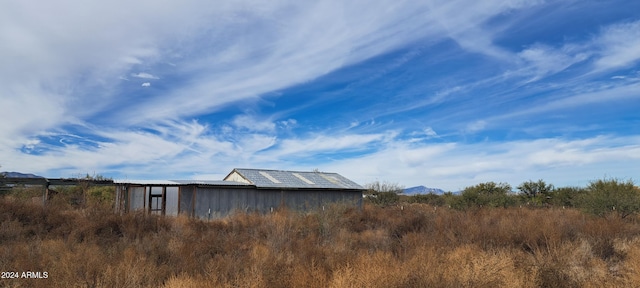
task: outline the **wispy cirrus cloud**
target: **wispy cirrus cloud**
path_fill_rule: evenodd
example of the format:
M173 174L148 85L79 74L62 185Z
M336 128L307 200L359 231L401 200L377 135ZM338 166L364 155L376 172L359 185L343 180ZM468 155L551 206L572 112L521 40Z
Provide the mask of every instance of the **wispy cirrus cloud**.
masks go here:
M253 131L274 132L276 127L275 123L268 119L257 119L253 116L248 115L244 113L243 115L239 115L235 117L231 122L234 127L245 130Z
M640 60L640 21L634 21L615 24L605 27L600 31L600 35L593 41L601 48L599 52L600 56L595 62L596 69L605 70L620 67L629 67Z
M560 49L556 49L543 45L537 44L525 49L518 53L519 57L526 61L527 73L533 76L529 81L535 81L543 77L561 72L574 64L584 61L588 58L588 54L584 53L571 51L571 46L563 47Z
M144 79L160 79L160 78L151 74L143 72L139 72L141 73L137 73L131 74L131 77L139 78Z
M52 151L41 156L22 154L7 165L27 168L29 163L37 159L44 159L39 168L43 171L56 168L64 178L94 170L108 172L114 169L123 175L134 175L151 178L157 175L157 167L170 167L172 172L165 175L192 175L203 178L203 173L222 175L235 167L256 167L277 168L284 164L289 169L307 170L316 168L343 173L361 183L383 179L409 185L427 184L454 191L484 181L504 181L516 185L526 180L543 178L557 185L576 185L607 175L616 175L620 177L634 177L630 172L640 153L640 140L637 136L629 137L600 136L583 139L548 138L499 142L462 143L450 142L415 142L396 131L374 134L319 134L296 138L281 139L258 133L250 133L235 139L224 139L212 133L212 128L196 122L186 123L168 122L150 131L127 132L111 131L100 131L99 136L104 139L89 149L70 144L48 148ZM581 173L559 173L565 168L580 166ZM328 161L317 158L318 153L329 153L339 157L330 157ZM339 153L361 151L357 156L342 158ZM64 160L67 166L61 169L56 163ZM312 156L319 161L298 161ZM29 143L33 146L43 145L37 141Z
M629 13L638 4L616 0L611 3L485 0L481 1L324 1L316 3L289 1L264 2L247 0L211 3L195 0L172 3L110 1L101 3L67 0L35 6L31 3L9 2L0 4L0 104L8 121L0 121L0 164L10 169L56 176L97 171L140 178L179 178L191 175L221 175L238 166L286 169L320 169L339 172L363 182L382 177L409 185L425 180L451 190L482 180L511 181L548 176L566 183L599 173L624 173L613 164L615 160L628 169L638 159L619 155L637 152L637 116L627 112L638 106L638 16ZM595 4L614 11L589 14ZM588 119L589 111L604 114L608 119ZM572 167L585 174L562 172L562 167Z
M353 178L362 183L366 183L381 179L381 175L386 180L404 184L408 186L425 184L434 187L442 187L450 191L457 191L480 182L501 181L516 185L531 179L544 179L558 187L583 185L592 180L613 175L624 178L630 178L636 175L630 170L639 159L640 141L637 137L616 137L600 136L593 138L573 140L559 138L498 142L483 142L471 144L449 143L415 145L407 143L397 142L369 155L337 161L327 164L320 168L337 171L357 171Z

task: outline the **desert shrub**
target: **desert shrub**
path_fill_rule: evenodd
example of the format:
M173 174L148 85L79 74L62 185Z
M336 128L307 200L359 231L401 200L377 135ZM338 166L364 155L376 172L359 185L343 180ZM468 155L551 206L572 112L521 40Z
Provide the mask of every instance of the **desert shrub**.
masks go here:
M527 204L539 205L548 204L551 202L551 195L554 189L553 185L547 184L541 179L536 182L531 180L521 183L517 188L520 192L522 197Z
M446 204L445 200L442 196L431 193L427 194L410 196L407 201L410 203L422 203L431 205L436 206L442 206Z
M623 181L616 179L593 180L587 187L587 193L583 194L579 202L580 207L588 213L600 216L616 215L625 218L640 211L640 191L631 180Z
M115 188L112 186L94 186L88 188L86 194L88 203L111 206L114 202L115 198Z
M16 198L26 200L31 199L37 197L42 198L44 189L43 187L39 185L31 186L20 185L11 188L7 190L6 194Z
M65 205L63 204L69 205L73 207L80 207L84 202L84 194L83 190L81 186L58 186L54 187L49 187L54 191L51 200L56 199L53 201L49 201L56 203L60 205Z
M444 205L451 208L455 208L456 202L462 197L458 194L455 194L451 192L445 192L445 193L441 195L441 197L444 201Z
M580 198L584 194L586 190L580 187L561 187L553 190L550 195L551 199L550 198L550 203L555 206L562 207L575 207L578 205Z
M511 188L510 184L504 183L486 182L465 188L462 192L460 199L456 201L454 206L457 208L480 207L486 206L487 207L506 207L516 204L515 198L511 194L510 196Z
M375 205L382 206L387 206L396 204L400 201L400 197L398 194L403 192L403 187L399 185L394 183L384 182L375 181L364 185L367 190L364 193L366 201Z
M593 217L577 209L536 209L513 207L502 209L479 208L459 210L418 203L399 206L380 207L367 202L361 209L333 204L323 211L300 212L283 209L266 214L238 213L226 218L208 221L184 217L163 217L142 212L115 214L109 209L63 206L39 206L26 201L0 199L0 271L49 271L49 279L18 279L12 282L0 282L0 286L29 287L339 287L636 287L640 270L640 223L633 214L624 219Z
M396 183L395 183L375 181L364 185L364 186L367 190L366 193L383 192L391 192L396 194L400 194L404 191L404 187Z
M373 192L368 195L366 199L367 199L367 201L375 205L381 206L385 206L394 205L398 203L400 199L399 195L393 192Z

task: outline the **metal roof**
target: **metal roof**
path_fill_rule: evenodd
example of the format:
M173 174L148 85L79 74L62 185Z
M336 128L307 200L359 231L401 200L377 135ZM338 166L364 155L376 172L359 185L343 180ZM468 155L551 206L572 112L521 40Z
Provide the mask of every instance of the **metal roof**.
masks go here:
M235 168L228 176L236 172L252 184L259 188L305 188L328 189L349 189L364 190L364 188L356 183L336 173L318 172L287 171L279 170L249 169Z

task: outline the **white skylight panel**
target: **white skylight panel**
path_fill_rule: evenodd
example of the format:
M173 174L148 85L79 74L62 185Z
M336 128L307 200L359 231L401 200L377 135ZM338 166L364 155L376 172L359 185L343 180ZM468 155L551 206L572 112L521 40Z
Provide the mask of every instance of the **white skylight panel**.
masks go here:
M301 175L297 173L292 173L292 175L293 175L304 182L311 185L314 185L315 183L306 178Z
M265 177L271 181L272 182L276 184L280 184L281 182L266 172L262 171L259 171L259 174Z
M319 175L330 182L337 185L340 185L339 181L334 177L332 176L321 173Z

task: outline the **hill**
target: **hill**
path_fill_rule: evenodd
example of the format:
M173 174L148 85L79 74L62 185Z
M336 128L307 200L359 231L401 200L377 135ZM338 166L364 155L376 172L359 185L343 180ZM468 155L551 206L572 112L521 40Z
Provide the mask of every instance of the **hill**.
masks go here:
M430 194L443 195L446 191L443 190L438 188L431 188L427 187L420 185L422 186L417 186L404 189L403 194L406 195Z
M44 177L33 174L28 173L12 172L0 172L0 175L7 178L44 178Z

